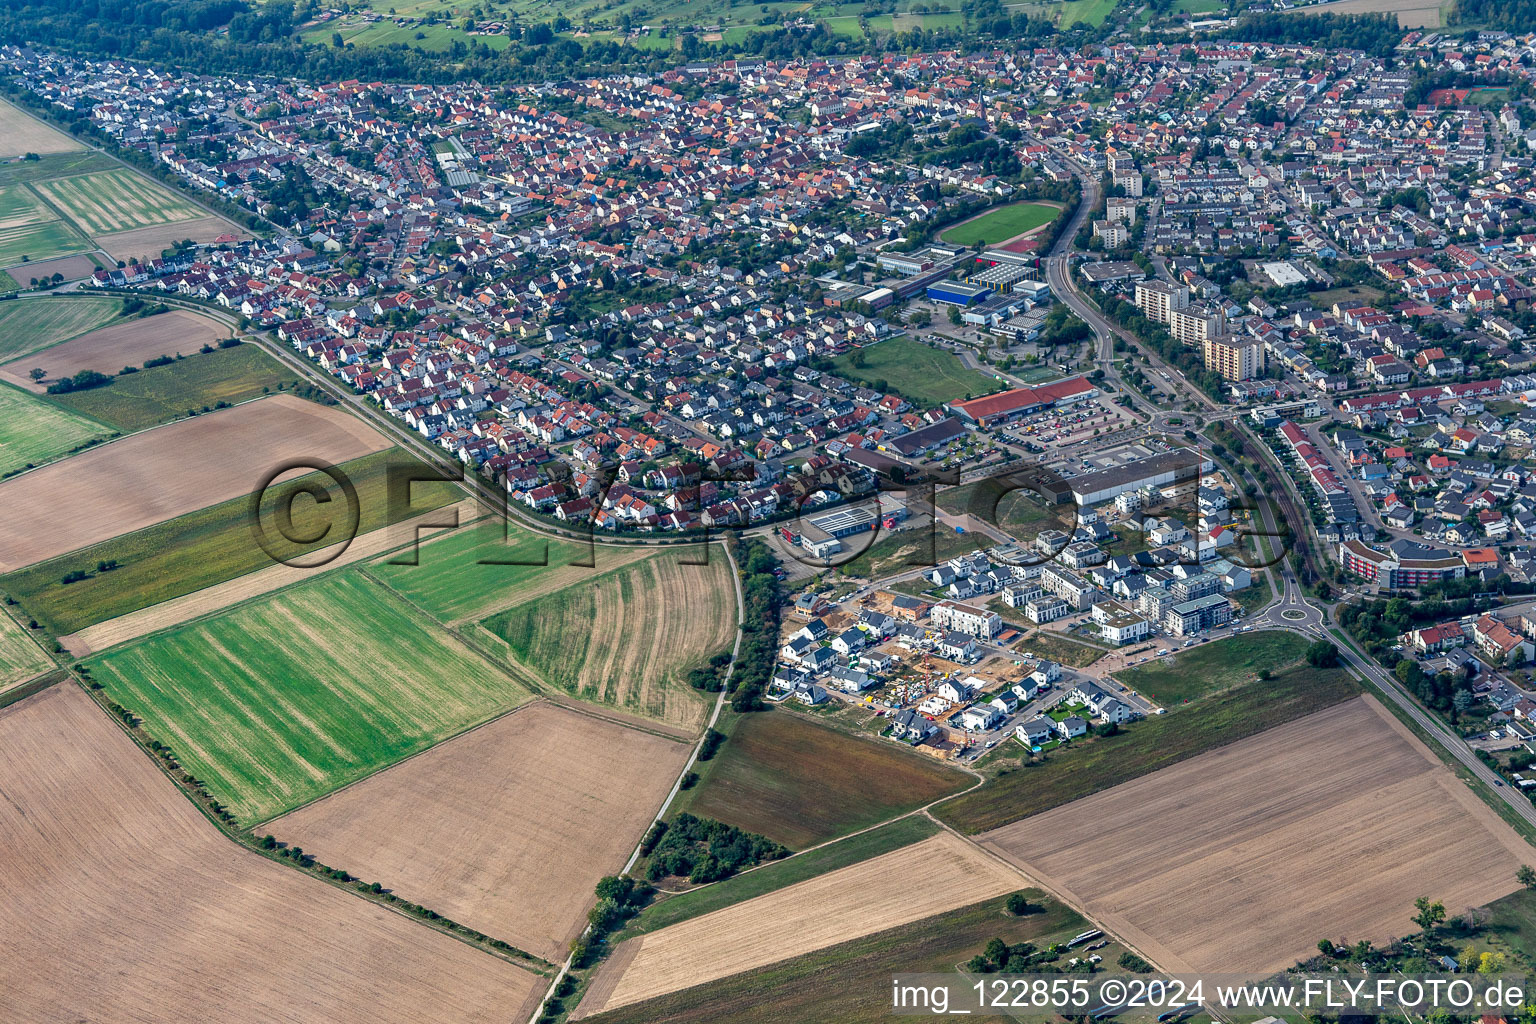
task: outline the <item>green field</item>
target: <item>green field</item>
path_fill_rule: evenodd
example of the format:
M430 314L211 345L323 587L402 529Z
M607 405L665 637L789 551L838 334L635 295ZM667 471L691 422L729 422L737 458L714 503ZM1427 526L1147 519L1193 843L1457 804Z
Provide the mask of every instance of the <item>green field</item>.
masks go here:
M126 432L143 429L224 402L233 404L258 397L282 383L293 385L298 379L254 344L244 344L235 347L190 355L171 363L116 377L106 386L59 396L60 403Z
M1128 726L1118 735L1076 741L1066 748L1050 752L1043 764L1014 768L989 780L982 788L935 807L932 813L958 830L970 834L989 830L1111 787L1342 702L1358 694L1360 688L1343 669L1316 670L1304 665L1277 674L1270 680L1242 685Z
M28 613L61 636L93 624L199 590L274 564L254 539L248 517L249 499L243 496L0 576L0 587L19 601ZM387 476L389 462L407 463L410 458L398 449L391 449L342 464L341 468L359 492L359 534L382 527L388 519ZM312 534L328 522L315 503L302 498L293 503L293 536ZM454 500L454 488L446 483L429 487L417 486L407 518ZM312 545L282 544L277 553L290 558L336 542L329 538ZM295 485L288 484L275 489L263 514L267 518ZM60 581L71 571L87 572L89 578L65 585ZM96 566L103 561L119 563L111 572L96 572ZM298 480L324 483L328 478L316 473Z
M55 297L35 299L28 298L0 304L0 363L18 359L109 324L120 314L121 302L116 298L91 296L76 298Z
M994 245L1054 221L1062 211L1055 206L1034 202L1019 202L996 208L942 232L941 240L949 244L969 247L977 244Z
M700 781L675 807L759 833L797 850L870 826L966 788L972 781L966 776L887 741L858 739L788 712L772 711L739 716L721 728L730 735L714 759L699 767Z
M614 941L633 935L652 931L738 903L929 838L940 830L932 820L922 815L911 815L880 827L746 872L651 904Z
M985 374L966 368L957 356L946 350L932 348L910 337L898 337L840 355L832 361L836 374L878 390L896 393L922 408L933 408L946 402L993 393L1000 389L999 383Z
M165 188L130 170L120 169L33 183L31 187L89 235L98 235L197 218L205 215L204 211L190 204Z
M1041 949L1067 940L1091 926L1086 919L1035 890L1022 890L1030 902L1043 910L1015 918L1004 909L1005 898L993 899L706 984L586 1018L595 1024L782 1024L786 1022L836 1022L840 1024L882 1024L893 1019L890 1006L891 976L898 973L950 973L998 937L1011 944L1028 941ZM1113 943L1099 952L1112 964L1123 948ZM921 879L892 879L892 885L921 885ZM967 1017L976 1021L1007 1021L1010 1017Z
M121 168L121 164L105 154L95 150L82 151L42 155L38 161L15 161L0 165L0 187L66 176Z
M1039 495L1022 485L1024 481L1013 481L1006 477L990 477L969 484L940 491L934 499L938 507L952 514L969 514L998 527L1017 539L1031 542L1042 530L1057 529L1071 532L1076 527L1074 507L1068 504L1057 506L1054 510L1047 507Z
M55 219L0 229L0 266L10 267L13 276L19 284L28 284L35 274L29 274L27 264L69 254L84 252L92 248L92 243L81 237L65 222Z
M1038 630L1016 646L1039 657L1048 659L1070 667L1083 667L1091 664L1108 652L1104 649L1044 630Z
M427 623L394 594L355 572L340 572L91 660L89 670L111 698L144 719L145 726L247 826L283 813L527 701L532 694L439 628Z
M990 538L969 534L957 534L949 527L938 527L934 530L918 529L884 533L856 557L838 567L841 572L875 579L909 569L936 565L956 556L991 546ZM862 539L855 538L854 544L863 543Z
M1298 634L1284 631L1266 631L1229 637L1208 643L1117 673L1117 679L1130 689L1145 693L1164 706L1185 703L1210 693L1254 680L1262 668L1277 672L1301 661L1309 642Z
M90 439L104 437L112 433L103 426L11 385L0 383L0 475L64 455Z
M12 619L8 614L0 610L0 690L53 668L54 663L37 643L31 639L26 628Z
M541 537L511 524L504 542L501 521L488 521L468 529L457 530L420 546L416 555L419 564L398 564L409 555L395 555L371 566L370 573L446 623L479 617L494 608L506 605L518 588L537 576L585 559L590 549L579 544Z

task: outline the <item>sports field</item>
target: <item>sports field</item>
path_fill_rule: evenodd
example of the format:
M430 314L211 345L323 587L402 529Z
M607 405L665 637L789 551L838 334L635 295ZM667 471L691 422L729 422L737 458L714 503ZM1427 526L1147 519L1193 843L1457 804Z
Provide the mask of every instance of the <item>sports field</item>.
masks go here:
M1227 688L1255 679L1261 670L1281 671L1301 660L1309 643L1299 634L1282 631L1266 631L1228 637L1118 672L1116 678L1128 688L1145 693L1164 706L1188 701L1213 691Z
M91 662L91 672L115 700L144 719L149 733L167 745L245 825L267 819L356 780L529 699L532 694L438 627L426 623L395 595L353 571L345 571L109 653Z
M0 100L0 159L10 159L30 153L41 155L79 150L84 148L71 137L54 129L5 100Z
M676 551L667 551L595 578L589 577L485 620L485 628L505 642L510 656L519 666L581 699L612 707L693 732L703 725L715 696L690 687L685 674L712 656L730 650L735 637L737 608L730 564L717 547L707 565L683 565Z
M1034 202L1020 202L990 210L942 232L940 237L945 243L969 247L977 244L994 245L1051 223L1062 211L1057 205Z
M618 872L660 807L689 754L689 745L546 703L535 703L462 735L263 826L270 833L365 878L385 879L400 896L557 963L583 926L599 878Z
M62 555L0 577L0 585L34 617L61 636L279 564L254 540L249 515L249 497L245 495ZM391 521L387 492L389 466L414 464L400 449L389 449L338 466L357 489L359 510L358 543ZM301 485L321 484L337 506L345 500L329 477L314 472L284 477L262 506L262 523L275 523L276 512ZM327 525L339 523L331 509L304 497L292 501L293 526L290 537L318 536ZM339 538L330 534L310 544L287 543L274 527L268 535L275 554L294 560L328 546ZM448 503L455 495L451 484L439 484L416 490L414 511L404 517ZM62 577L77 570L87 577L65 585ZM403 543L410 538L387 532L384 543ZM110 572L96 570L101 562L117 564Z
M28 635L27 629L4 612L0 612L0 690L54 667L54 663Z
M236 404L277 390L279 384L294 385L298 379L255 344L242 345L205 354L194 353L173 363L119 376L106 386L59 396L59 403L125 432L135 431L223 403Z
M1170 709L1168 713L1132 724L1117 735L1074 741L1070 748L1050 751L1044 764L997 774L980 788L933 808L936 817L962 832L973 833L994 828L1098 792L1351 699L1359 693L1358 686L1343 669L1315 670L1303 665L1276 674L1271 680L1246 684Z
M121 309L121 301L112 297L91 296L76 298L53 297L35 299L29 298L0 304L0 363L16 360L100 328L116 319ZM28 366L22 370L23 374L32 367Z
M1270 972L1314 953L1322 937L1379 942L1411 932L1415 896L1428 895L1456 913L1516 890L1518 865L1536 860L1533 850L1374 698L1363 697L980 837L982 845L1011 859L1170 971Z
M32 187L89 235L96 235L197 218L206 215L203 211L150 180L125 169L35 183Z
M945 402L992 393L999 390L999 383L985 374L966 368L956 355L945 350L932 348L912 338L898 337L840 355L833 360L834 373L878 390L896 393L923 408L935 407Z
M864 828L969 787L972 778L889 742L856 738L788 712L742 714L723 728L730 735L714 759L699 766L701 780L675 808L722 821L798 849Z
M56 458L90 439L108 436L110 430L98 423L6 384L0 382L0 475Z
M73 683L62 682L0 711L0 754L5 766L5 794L0 810L0 983L7 1022L109 1021L166 1024L200 1021L240 1024L420 1024L425 1021L484 1024L529 1018L546 979L332 885L246 851L220 835L112 720Z

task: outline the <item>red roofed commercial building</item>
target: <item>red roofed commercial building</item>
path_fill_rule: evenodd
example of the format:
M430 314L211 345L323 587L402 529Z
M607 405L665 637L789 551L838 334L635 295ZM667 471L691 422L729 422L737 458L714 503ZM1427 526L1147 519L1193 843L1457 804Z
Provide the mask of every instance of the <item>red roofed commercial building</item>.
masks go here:
M1073 377L1044 386L1018 388L972 400L948 403L949 410L969 425L980 427L993 426L1041 410L1068 405L1097 396L1100 391L1083 377Z

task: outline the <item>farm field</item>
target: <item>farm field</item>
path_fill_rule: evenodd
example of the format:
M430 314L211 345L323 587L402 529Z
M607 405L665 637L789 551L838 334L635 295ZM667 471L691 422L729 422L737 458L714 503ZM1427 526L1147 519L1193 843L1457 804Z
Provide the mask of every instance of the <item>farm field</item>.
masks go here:
M785 1021L836 1021L840 1024L881 1024L891 1019L888 994L891 976L897 972L948 973L983 949L994 936L1014 945L1027 941L1043 948L1055 942L1064 942L1092 925L1078 914L1034 890L1024 889L1025 896L1042 911L1020 917L1005 913L1002 898L990 899L723 979L590 1017L592 1024L646 1024L663 1019L671 1024L778 1024ZM969 1017L992 1024L1013 1020L1007 1017ZM1102 952L1119 953L1114 943Z
M112 432L101 424L0 382L0 474L6 474L55 459L90 440L107 436Z
M115 170L34 183L32 187L87 234L96 235L203 217L203 211L147 178L124 168Z
M581 930L599 878L618 872L654 816L689 755L688 745L553 705L536 702L267 824L265 830L361 877L384 879L398 895L557 963Z
M504 642L513 663L584 701L610 706L695 733L708 717L715 696L692 688L685 673L732 646L738 624L734 585L730 563L717 548L706 565L682 564L679 551L667 551L517 606L485 620L484 628Z
M55 218L47 220L0 228L0 266L7 267L19 284L29 283L29 278L38 276L42 272L29 265L67 254L84 252L92 248L91 243L79 235L65 222Z
M932 820L923 815L911 815L882 826L786 859L772 861L746 872L650 904L623 930L622 937L650 932L714 911L930 838L940 830Z
M95 253L87 251L75 253L24 264L10 268L7 276L14 275L12 279L30 286L35 282L51 280L56 276L63 281L76 281L91 275L102 263Z
M856 738L788 712L771 711L742 715L721 729L730 736L714 759L699 766L700 781L676 807L766 836L796 850L864 828L969 787L970 777L887 742Z
M19 300L0 305L0 360L5 362L27 356L104 326L117 318L122 307L119 299L94 296L78 298L57 297Z
M306 561L315 563L310 567L273 563L201 589L117 615L77 631L59 636L59 642L75 657L83 657L213 613L275 591L294 586L406 544L418 527L425 528L443 516L430 512L405 521L394 528L380 528L361 534L344 548L335 544L310 553ZM462 523L470 520L480 513L478 502L465 498L456 505Z
M88 370L114 375L125 366L140 366L144 361L162 356L195 355L204 344L213 344L230 335L228 329L207 318L183 311L172 311L149 317L129 320L81 335L47 349L45 354L35 352L25 358L0 365L0 377L40 392L51 382ZM32 368L43 368L47 373L43 382L33 382L28 374Z
M578 1011L584 1015L653 998L774 963L1022 888L1022 877L952 834L942 833L911 847L895 851L621 943L598 973ZM892 884L897 877L921 880L920 884Z
M1341 935L1378 942L1410 932L1414 897L1427 893L1451 907L1477 906L1516 889L1515 870L1536 853L1372 697L1360 697L1132 782L984 835L981 844L1026 867L1048 889L1063 894L1170 971L1265 971L1283 968L1314 952L1319 936Z
M0 803L0 939L0 984L11 1019L32 1021L107 1020L167 1024L198 1020L258 1024L278 1019L304 1024L410 1024L429 1019L488 1024L531 1013L547 982L543 978L293 869L269 861L224 839L81 690L66 681L0 711L0 757L7 779L7 799Z
M199 242L210 242L224 235L246 237L248 233L220 217L214 216L197 216L191 219L96 235L93 240L115 260L137 260L158 258L163 251L184 240Z
M581 581L589 581L598 573L648 553L642 548L596 547L596 568L569 565L572 560L583 561L591 549L582 544L543 537L497 518L471 530L459 530L421 545L415 554L417 564L404 564L410 553L396 554L373 565L369 571L380 580L443 621L454 624L470 621Z
M252 537L248 496L242 496L62 555L0 577L0 585L33 616L62 637L77 631L259 572L289 569L288 582L305 571L277 563ZM339 468L353 483L358 493L359 517L357 547L372 543L374 555L407 541L410 535L387 529L375 539L372 534L391 522L386 490L390 465L409 465L413 460L398 448L343 463ZM275 486L271 497L263 502L263 523L272 522L275 511L302 485L314 483L336 490L330 478L318 473L294 473ZM334 520L328 511L307 498L293 501L293 536L313 536ZM308 545L284 541L275 531L270 535L275 554L318 564L312 553L327 547L327 537ZM451 483L419 488L412 514L449 503L456 493ZM67 584L61 582L65 574L78 570L88 576ZM96 571L100 562L118 563L110 572ZM84 645L100 650L106 645L99 640ZM192 616L171 619L170 625Z
M1303 665L1276 674L1271 680L1243 685L1131 725L1117 736L1101 737L1050 752L1042 765L995 776L978 789L933 808L935 816L960 831L971 834L995 828L1087 796L1349 700L1359 693L1358 686L1343 669L1315 670Z
M1256 678L1259 669L1281 670L1301 660L1309 643L1299 634L1277 630L1232 636L1175 653L1171 656L1118 672L1116 678L1127 687L1147 694L1165 706L1185 702L1211 692L1232 687Z
M1052 223L1062 212L1058 205L1039 202L1019 202L996 208L980 214L942 232L939 238L948 244L969 247L978 244L995 245Z
M1402 3L1390 3L1385 0L1339 0L1334 2L1293 9L1307 13L1361 14L1368 13L1394 13L1401 29L1424 28L1433 29L1442 27L1442 0L1406 0Z
M84 453L68 461L0 483L0 505L12 513L0 521L0 571L9 571L249 493L268 469L294 457L320 458L335 464L386 448L387 442L369 426L340 409L324 407L289 395L278 395L134 435Z
M0 690L53 668L55 663L29 636L25 627L12 619L10 615L0 611Z
M7 101L0 100L0 159L10 159L32 153L39 155L74 151L83 149L82 145L69 136L50 127Z
M117 377L106 386L57 396L59 403L127 433L187 415L189 411L215 407L218 403L237 404L297 383L298 379L258 346L249 343L204 354L196 352L169 365L158 366Z
M64 176L121 168L121 164L105 154L94 150L81 149L74 151L41 155L38 161L16 161L0 164L0 187Z
M337 573L103 655L90 662L92 675L113 699L144 719L146 731L161 741L247 826L288 811L527 701L533 695L445 632L420 620L402 600L353 571Z
M875 389L899 394L920 407L931 408L946 402L992 393L999 389L998 382L983 373L966 368L954 354L942 349L934 349L910 337L898 337L843 354L832 360L835 373Z

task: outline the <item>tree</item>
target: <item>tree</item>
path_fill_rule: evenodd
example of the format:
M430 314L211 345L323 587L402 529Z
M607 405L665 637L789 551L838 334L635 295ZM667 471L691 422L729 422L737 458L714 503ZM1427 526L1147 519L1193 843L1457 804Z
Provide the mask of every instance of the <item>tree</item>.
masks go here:
M1337 648L1330 642L1326 640L1319 640L1307 647L1306 658L1308 664L1316 668L1327 668L1336 666L1339 660Z
M1446 912L1443 903L1436 901L1430 901L1428 897L1420 896L1413 902L1417 912L1413 918L1415 924L1426 934L1446 920Z
M1529 865L1521 865L1516 874L1517 880L1525 889L1536 889L1536 869Z
M40 381L46 377L46 371L42 368L34 368L29 371L29 377L35 382Z
M1028 912L1030 908L1029 903L1022 893L1013 893L1008 898L1006 902L1006 909L1012 914L1016 916L1022 916ZM1533 876L1536 876L1536 872L1533 872Z
M1331 957L1335 955L1335 945L1331 940L1324 938L1317 943L1317 947L1321 953L1325 956Z

